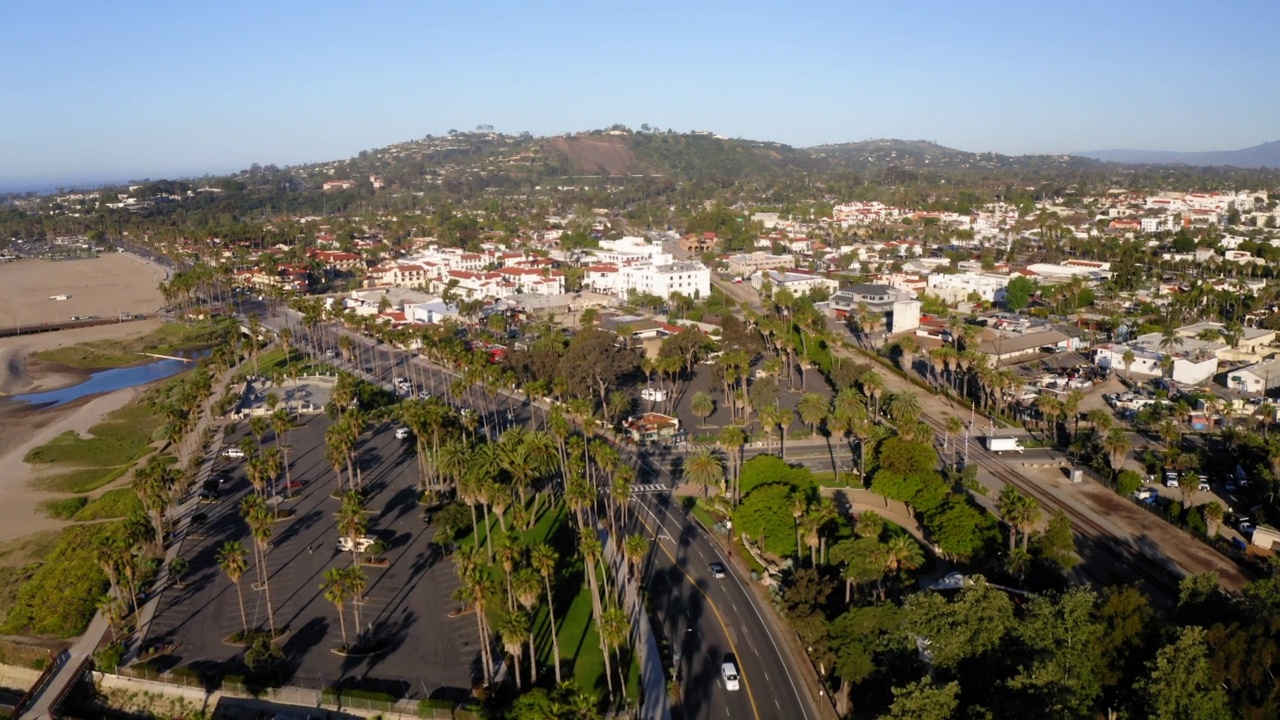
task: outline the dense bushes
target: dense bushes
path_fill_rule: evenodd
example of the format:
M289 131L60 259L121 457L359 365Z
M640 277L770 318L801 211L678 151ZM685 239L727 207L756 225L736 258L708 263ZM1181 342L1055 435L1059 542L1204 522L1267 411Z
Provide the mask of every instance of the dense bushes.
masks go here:
M54 550L19 591L17 600L0 631L5 633L30 635L49 634L65 638L82 634L95 614L100 599L108 588L108 580L96 561L96 549L110 539L119 529L119 523L104 523L68 528L63 534Z

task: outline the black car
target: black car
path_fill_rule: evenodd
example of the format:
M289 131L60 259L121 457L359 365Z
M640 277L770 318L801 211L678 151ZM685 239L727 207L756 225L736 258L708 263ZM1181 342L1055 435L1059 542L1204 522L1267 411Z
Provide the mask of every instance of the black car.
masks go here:
M198 495L198 499L202 502L213 502L218 500L220 496L217 491L202 490Z

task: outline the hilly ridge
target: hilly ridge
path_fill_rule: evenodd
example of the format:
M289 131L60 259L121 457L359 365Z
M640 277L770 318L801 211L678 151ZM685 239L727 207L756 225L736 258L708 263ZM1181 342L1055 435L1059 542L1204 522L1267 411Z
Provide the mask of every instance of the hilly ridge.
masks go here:
M1185 152L1121 149L1101 150L1078 153L1078 155L1108 162L1131 164L1174 164L1205 167L1224 166L1244 168L1280 168L1280 141L1273 141L1243 149L1223 151Z

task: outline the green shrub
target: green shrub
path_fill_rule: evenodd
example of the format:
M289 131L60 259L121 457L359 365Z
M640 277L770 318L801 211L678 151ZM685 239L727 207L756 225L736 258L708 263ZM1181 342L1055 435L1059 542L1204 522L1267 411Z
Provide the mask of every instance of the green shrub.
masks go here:
M64 638L82 635L96 611L98 603L108 587L108 582L96 559L97 549L110 540L120 527L120 523L112 522L66 528L55 548L33 575L19 590L17 598L0 631L6 634L23 634L28 635L49 634Z
M66 520L72 519L75 514L88 503L88 499L83 497L74 497L62 499L47 500L40 503L39 508L42 512L52 518Z
M143 512L143 506L136 493L130 488L118 488L106 492L88 503L72 518L77 521L89 521L110 518L124 518L135 512Z
M94 661L98 669L110 673L114 673L118 668L124 654L124 648L122 644L118 643L113 643L97 651L94 655Z

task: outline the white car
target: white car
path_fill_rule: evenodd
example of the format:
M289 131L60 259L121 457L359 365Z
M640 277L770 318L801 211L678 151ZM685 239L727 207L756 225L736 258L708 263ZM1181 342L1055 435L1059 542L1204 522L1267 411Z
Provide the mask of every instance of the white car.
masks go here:
M667 394L667 390L651 387L645 387L640 394L642 399L646 401L657 402L665 401Z
M395 438L403 440L404 439L408 439L410 436L410 429L406 427L400 427L395 429Z
M229 458L244 458L246 453L238 447L234 447L229 447L223 451L222 456Z
M338 550L345 552L363 552L376 541L368 536L355 538L347 537L340 537L338 541Z
M738 691L740 688L740 678L736 664L731 656L727 656L721 667L721 676L727 691Z

